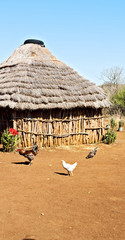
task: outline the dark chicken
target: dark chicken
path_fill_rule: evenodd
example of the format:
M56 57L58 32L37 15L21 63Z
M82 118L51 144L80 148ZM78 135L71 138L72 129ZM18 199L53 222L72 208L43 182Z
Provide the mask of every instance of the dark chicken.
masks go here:
M36 141L33 145L33 148L30 150L26 150L20 149L18 150L20 155L22 155L28 159L29 161L29 165L31 165L32 161L37 154L38 152L38 144L37 146Z
M97 148L98 147L95 148L89 152L89 153L86 158L88 159L89 158L93 158L94 156L95 154L96 156Z

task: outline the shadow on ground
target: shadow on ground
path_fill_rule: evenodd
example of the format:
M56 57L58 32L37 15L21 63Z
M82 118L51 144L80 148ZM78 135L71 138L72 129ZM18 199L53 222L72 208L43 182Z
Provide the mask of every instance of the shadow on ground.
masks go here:
M61 175L68 176L68 174L59 172L55 172L55 174Z
M12 162L12 164L23 165L27 165L31 164L27 161L23 162Z

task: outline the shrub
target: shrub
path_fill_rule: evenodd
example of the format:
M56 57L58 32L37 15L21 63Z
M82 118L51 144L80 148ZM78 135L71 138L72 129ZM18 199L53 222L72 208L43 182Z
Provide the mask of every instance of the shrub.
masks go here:
M9 152L14 151L16 147L19 142L19 138L18 133L15 129L11 128L9 129L4 130L4 131L2 135L1 139L3 146L3 150L7 152Z
M114 129L117 124L116 123L114 119L115 118L111 118L110 122L112 130Z
M112 130L110 128L104 136L104 142L107 144L114 143L116 139L116 135L115 131Z

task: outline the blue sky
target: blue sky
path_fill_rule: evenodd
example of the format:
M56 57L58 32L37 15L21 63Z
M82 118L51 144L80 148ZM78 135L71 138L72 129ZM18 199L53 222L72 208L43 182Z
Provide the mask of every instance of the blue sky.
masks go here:
M57 58L76 70L79 74L93 82L94 82L98 85L104 83L100 78L102 72L105 70L116 66L121 67L125 70L125 0L49 0L22 0L18 1L12 0L0 0L0 62L2 62L8 58L16 48L20 46L27 39L31 38L43 40L46 46Z

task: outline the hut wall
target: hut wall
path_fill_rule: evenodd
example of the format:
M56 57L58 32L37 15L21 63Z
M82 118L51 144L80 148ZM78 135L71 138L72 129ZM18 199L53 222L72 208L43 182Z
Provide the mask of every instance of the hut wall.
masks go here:
M65 145L94 143L101 142L104 132L102 109L98 109L98 110L90 108L84 109L76 108L78 109L64 110L56 109L51 110L35 111L30 112L24 111L23 112L19 111L13 113L14 118L13 121L13 127L17 130L19 134L21 139L20 146L25 147L31 147L35 141L38 143L39 147L48 147Z

